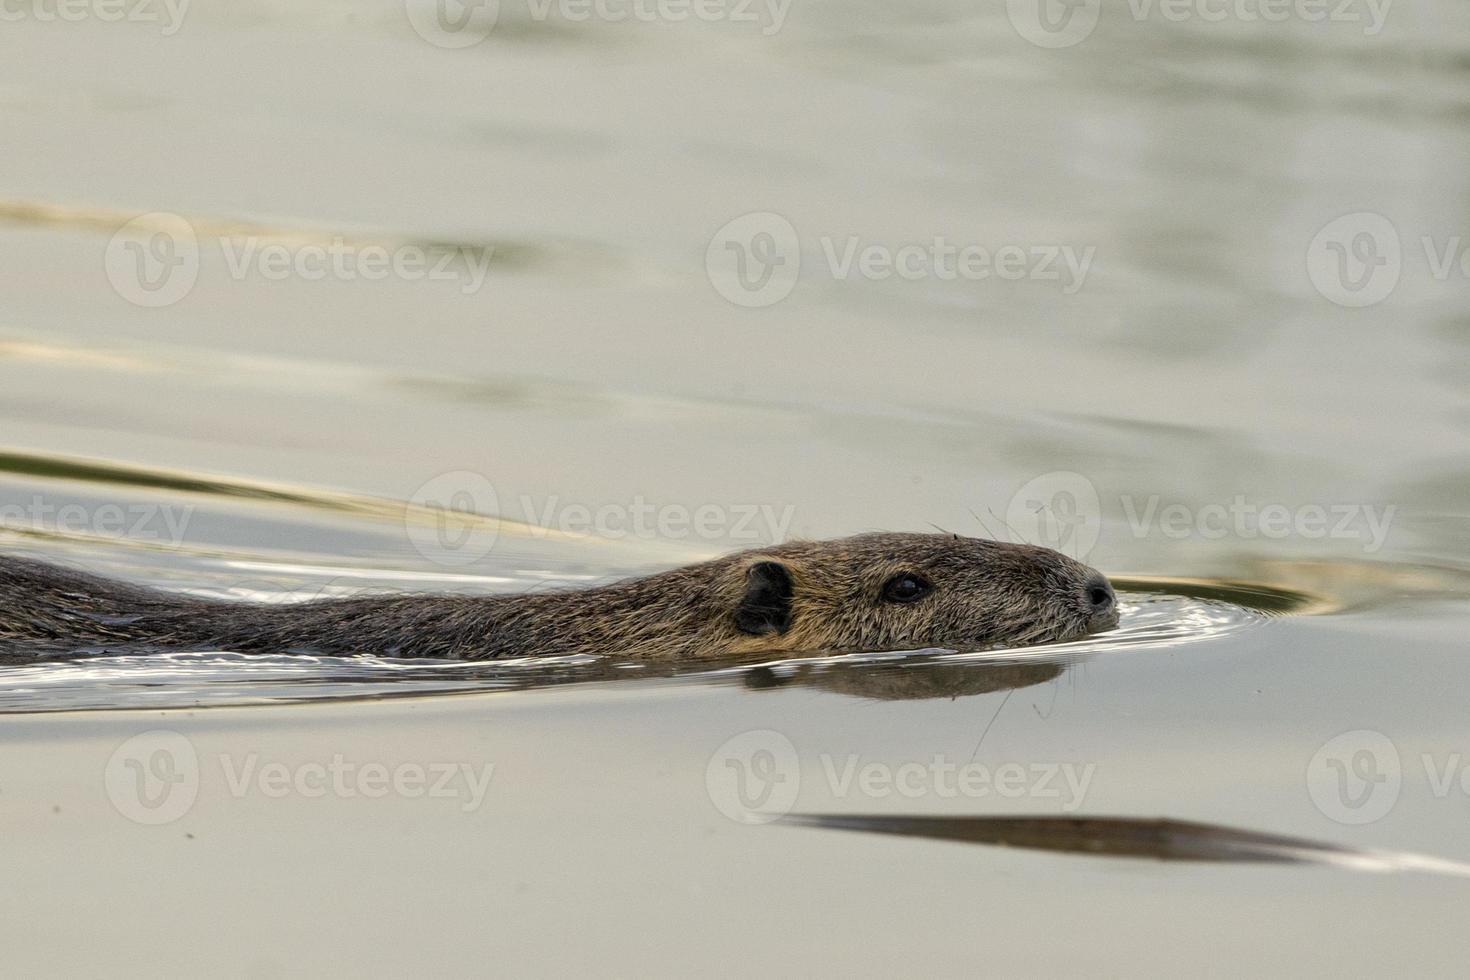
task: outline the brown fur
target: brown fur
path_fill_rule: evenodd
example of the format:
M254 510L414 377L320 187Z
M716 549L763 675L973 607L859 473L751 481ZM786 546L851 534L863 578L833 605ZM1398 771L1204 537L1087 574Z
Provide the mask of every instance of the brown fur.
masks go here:
M473 597L424 595L377 596L285 605L208 600L141 588L21 559L0 558L0 643L34 643L53 650L101 650L142 645L170 649L226 649L244 652L355 654L473 660L516 657L614 654L665 662L776 652L808 653L942 647L969 649L1074 638L1117 623L1111 590L1099 572L1048 549L935 534L878 533L831 541L798 542L746 552L606 586L557 592ZM923 575L933 590L910 604L884 600L884 582L903 572ZM1107 604L1095 605L1099 589L1106 589Z

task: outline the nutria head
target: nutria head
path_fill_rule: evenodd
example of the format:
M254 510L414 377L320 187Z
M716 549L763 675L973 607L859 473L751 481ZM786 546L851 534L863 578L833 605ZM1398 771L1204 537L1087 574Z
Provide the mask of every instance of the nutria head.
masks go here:
M1073 639L1118 625L1117 600L1106 576L1087 566L1048 548L968 538L950 534L873 533L834 541L798 542L731 556L729 572L740 592L729 613L740 650L821 651L873 651L937 647L967 649Z

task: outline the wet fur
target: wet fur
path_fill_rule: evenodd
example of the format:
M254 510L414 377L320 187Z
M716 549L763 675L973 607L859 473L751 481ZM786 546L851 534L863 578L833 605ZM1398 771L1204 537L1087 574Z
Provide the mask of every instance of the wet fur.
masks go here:
M34 645L54 652L121 648L226 649L243 652L343 654L372 653L390 657L476 660L515 657L613 654L665 662L770 652L817 653L939 646L968 649L1073 638L1109 625L1088 610L1087 592L1101 577L1090 568L1048 549L935 534L878 533L837 540L783 544L592 589L474 597L431 595L372 596L294 604L261 604L195 598L144 588L22 559L0 557L0 643ZM934 583L932 593L908 605L883 601L882 584L899 572L918 572Z

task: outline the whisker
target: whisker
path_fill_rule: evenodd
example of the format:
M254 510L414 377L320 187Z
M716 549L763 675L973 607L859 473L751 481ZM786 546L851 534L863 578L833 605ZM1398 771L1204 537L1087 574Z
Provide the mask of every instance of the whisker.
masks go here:
M1001 524L1009 530L1013 538L1016 543L1029 543L1002 517L995 513L994 509L987 506L987 508L991 513Z
M988 537L992 540L1001 540L985 523L978 513L972 508L966 508L971 515L982 528Z
M982 732L973 752L970 761L973 762L981 747L986 736L1006 706L1011 696L1014 694L1015 688L1008 688L1001 702Z

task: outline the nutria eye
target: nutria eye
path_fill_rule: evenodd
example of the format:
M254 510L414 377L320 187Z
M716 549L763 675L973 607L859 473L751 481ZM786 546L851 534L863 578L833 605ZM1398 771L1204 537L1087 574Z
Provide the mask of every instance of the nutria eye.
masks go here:
M912 573L900 573L887 581L883 588L883 598L887 601L905 603L915 601L928 593L931 589L930 583L922 577Z

